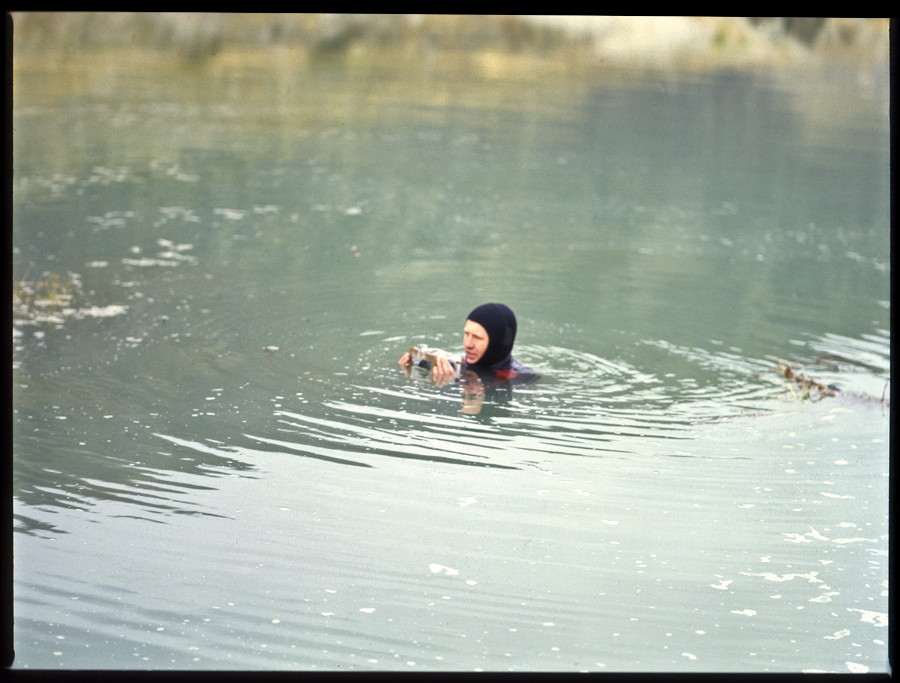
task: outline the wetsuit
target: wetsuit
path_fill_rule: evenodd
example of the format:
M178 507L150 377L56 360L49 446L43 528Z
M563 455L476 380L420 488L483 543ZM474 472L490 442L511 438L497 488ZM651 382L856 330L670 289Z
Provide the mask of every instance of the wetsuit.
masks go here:
M463 377L467 370L472 370L478 375L487 391L491 392L495 389L511 389L515 386L528 384L540 378L535 371L521 363L510 355L507 359L488 368L475 367L462 364L461 369Z

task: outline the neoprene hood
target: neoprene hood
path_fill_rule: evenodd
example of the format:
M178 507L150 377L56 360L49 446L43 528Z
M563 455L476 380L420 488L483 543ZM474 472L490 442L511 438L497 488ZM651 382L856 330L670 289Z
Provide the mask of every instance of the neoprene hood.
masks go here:
M488 368L509 357L513 347L517 330L517 324L515 316L512 310L504 304L496 303L488 303L477 307L466 318L481 325L488 334L488 347L483 355L473 367Z

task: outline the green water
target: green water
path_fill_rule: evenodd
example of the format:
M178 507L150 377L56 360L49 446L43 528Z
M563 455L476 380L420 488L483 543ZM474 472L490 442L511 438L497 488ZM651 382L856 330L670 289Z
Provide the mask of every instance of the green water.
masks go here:
M884 671L887 664L888 447L890 356L889 132L886 91L825 71L728 71L661 78L626 73L593 81L487 81L416 71L413 82L386 68L359 72L339 62L292 70L282 55L274 66L137 70L103 60L70 70L28 69L15 81L13 279L27 290L60 277L56 298L14 308L13 345L16 666L31 668L207 668L333 670ZM477 416L463 414L459 389L406 378L396 361L412 342L459 350L465 315L483 301L505 301L519 316L516 355L543 375L533 386L489 395ZM777 373L778 360L845 393L812 401Z

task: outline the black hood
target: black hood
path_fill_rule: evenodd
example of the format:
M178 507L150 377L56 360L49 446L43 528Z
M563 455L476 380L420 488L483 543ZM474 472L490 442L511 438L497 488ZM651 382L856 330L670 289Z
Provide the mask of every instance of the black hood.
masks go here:
M516 336L517 324L515 316L512 310L503 304L495 303L489 303L476 307L466 319L482 325L488 335L488 346L482 357L471 367L487 369L505 360L510 356Z

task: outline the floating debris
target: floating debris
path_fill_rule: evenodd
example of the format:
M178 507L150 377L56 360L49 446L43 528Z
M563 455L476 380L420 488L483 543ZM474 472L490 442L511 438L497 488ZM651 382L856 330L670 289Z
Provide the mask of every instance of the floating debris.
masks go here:
M243 219L246 214L245 210L225 208L214 208L214 214L221 216L229 220L237 221Z
M886 393L888 384L886 383L881 399L876 398L863 393L845 392L833 384L825 385L800 373L795 372L790 364L779 361L777 370L788 382L788 388L793 396L798 396L794 389L795 385L801 389L799 397L803 400L818 401L826 397L845 396L868 402L874 402L890 408L890 402L886 397Z
M29 281L27 272L22 279L13 284L13 326L50 324L60 328L69 319L98 318L111 317L124 314L128 310L127 306L114 304L103 306L92 305L79 301L82 296L82 286L78 275L70 272L65 279L54 273L48 273L41 280Z
M783 362L779 360L779 371L785 379L789 381L788 387L794 394L792 384L795 384L803 390L801 397L805 400L820 400L825 397L830 396L835 396L839 391L838 387L832 384L826 386L816 381L801 374L795 373L791 365Z
M122 263L128 266L145 267L159 266L166 267L175 267L184 261L193 265L199 263L197 258L184 252L193 249L193 244L177 244L168 239L160 238L156 242L163 249L155 257L123 258ZM131 252L135 254L141 253L141 248L136 246L131 248Z
M129 266L144 267L158 266L169 267L174 267L180 264L178 261L144 257L146 258L137 259L123 258L122 263Z
M128 307L124 305L108 305L103 307L93 306L85 307L77 309L74 314L76 318L93 317L97 318L106 317L112 317L126 313Z

